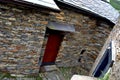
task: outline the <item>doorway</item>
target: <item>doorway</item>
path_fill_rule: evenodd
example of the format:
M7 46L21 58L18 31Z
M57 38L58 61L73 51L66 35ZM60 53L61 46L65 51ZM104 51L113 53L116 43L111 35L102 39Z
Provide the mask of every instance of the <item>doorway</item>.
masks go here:
M96 77L102 77L106 74L110 67L112 67L114 60L113 62L112 55L113 57L112 48L112 44L110 43L108 47L105 51L104 55L103 55L98 64L93 73L93 76Z
M64 32L61 31L53 30L47 28L46 35L47 33L47 39L48 37L45 49L44 54L42 61L42 65L41 66L47 65L51 65L55 64L55 62L57 55L59 51L59 49L63 40L64 36Z

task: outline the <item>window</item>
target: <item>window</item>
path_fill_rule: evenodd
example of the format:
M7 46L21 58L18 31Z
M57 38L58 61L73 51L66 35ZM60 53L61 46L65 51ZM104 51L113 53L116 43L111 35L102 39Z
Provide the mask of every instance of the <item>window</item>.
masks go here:
M113 55L112 50L112 42L111 42L108 47L105 51L105 52L98 64L93 73L93 76L96 77L103 77L105 75L103 74L107 74L106 73L112 65L114 61L113 60L114 53Z

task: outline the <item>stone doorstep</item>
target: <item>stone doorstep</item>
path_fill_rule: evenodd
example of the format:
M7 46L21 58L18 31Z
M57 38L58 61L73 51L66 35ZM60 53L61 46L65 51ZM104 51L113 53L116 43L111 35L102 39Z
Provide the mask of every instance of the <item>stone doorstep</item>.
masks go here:
M71 79L72 80L98 80L98 79L93 77L80 75L73 75Z
M58 69L56 65L46 65L48 66L44 66L40 67L40 73L41 71L40 76L42 79L43 80L65 80L62 74L59 70L59 67Z
M23 75L11 74L12 77L25 77L25 75Z
M48 66L44 66L40 67L40 72L46 72L55 71L59 70L56 65L46 65Z

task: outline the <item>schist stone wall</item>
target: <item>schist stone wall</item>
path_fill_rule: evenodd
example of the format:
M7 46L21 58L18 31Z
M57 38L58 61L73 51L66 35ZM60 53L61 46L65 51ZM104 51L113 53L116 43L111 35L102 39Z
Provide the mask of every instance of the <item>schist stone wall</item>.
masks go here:
M120 17L119 20L117 24L115 25L113 30L112 31L110 36L109 37L109 38L107 42L110 40L114 41L114 45L115 51L114 49L116 58L113 66L111 71L110 80L120 80Z
M60 48L59 54L57 59L56 62L59 67L73 67L78 66L82 68L84 70L85 74L88 74L96 58L111 30L112 25L110 25L106 22L101 20L97 20L96 18L91 17L87 15L84 15L78 12L76 12L72 9L67 9L64 7L60 6L62 12L58 13L57 13L40 8L38 11L34 9L21 7L16 5L8 4L2 4L1 2L0 7L0 71L7 72L15 74L37 74L39 71L39 58L45 47L43 47L44 37L46 29L46 25L47 25L49 21L54 21L62 23L71 24L73 24L77 32L73 33L66 33L66 34Z
M47 16L44 14L32 11L33 10L24 9L22 10L15 8L16 6L13 7L1 4L0 7L0 70L3 71L9 71L10 73L17 74L31 74L38 73L39 70L38 63L40 55L41 47L44 37L47 22L46 20Z
M96 67L99 61L103 55L106 49L107 49L111 42L112 42L112 53L115 58L114 61L114 63L111 69L110 74L110 79L108 80L120 80L120 16L119 19L117 23L114 27L110 34L103 47L102 50L101 50L99 55L95 62L91 71L90 75L91 77L92 73Z

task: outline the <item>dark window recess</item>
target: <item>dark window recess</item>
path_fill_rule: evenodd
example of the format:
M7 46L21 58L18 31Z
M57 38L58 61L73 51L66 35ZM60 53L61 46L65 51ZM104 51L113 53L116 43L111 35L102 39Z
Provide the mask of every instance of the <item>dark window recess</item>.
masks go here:
M112 57L112 53L111 42L108 48L108 50L107 48L103 56L97 66L93 73L93 76L96 77L103 77L111 66L112 62L113 64Z
M87 50L83 49L80 53L80 58L79 56L78 62L81 62L81 59L83 56L82 57L83 53Z

